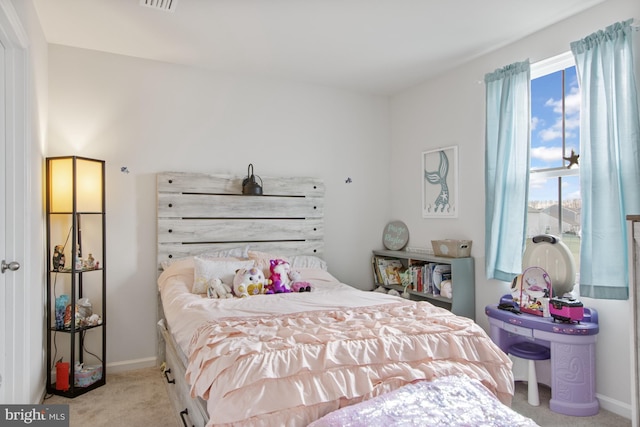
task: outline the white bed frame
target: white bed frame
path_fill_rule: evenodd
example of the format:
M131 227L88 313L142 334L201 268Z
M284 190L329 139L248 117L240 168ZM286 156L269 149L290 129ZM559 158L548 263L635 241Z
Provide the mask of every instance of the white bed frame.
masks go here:
M275 253L282 255L314 255L322 258L324 250L324 197L325 187L322 180L306 177L263 177L263 196L242 196L242 182L245 176L216 175L180 172L162 172L157 175L157 260L159 269L163 262L199 254L206 251L240 247L249 245L252 250ZM164 321L161 301L158 297L159 330L158 361L165 364L165 372L167 391L178 416L184 426L204 426L208 419L206 403L200 399L191 399L185 379L185 357L173 339Z

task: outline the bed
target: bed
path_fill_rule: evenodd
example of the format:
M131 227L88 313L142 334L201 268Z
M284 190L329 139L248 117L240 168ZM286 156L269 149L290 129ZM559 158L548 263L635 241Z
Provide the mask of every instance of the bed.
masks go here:
M304 426L338 412L423 382L448 377L466 379L456 384L479 384L500 404L496 407L508 414L514 387L510 360L475 322L424 302L415 302L382 293L361 291L337 280L323 260L324 183L314 178L263 177L264 196L240 196L243 176L166 172L157 175L158 224L159 360L163 362L169 395L184 425L211 426L251 425L262 426ZM210 298L195 289L201 275L223 277L228 281L238 267L254 266L265 270L273 258L286 259L299 274L301 280L311 284L311 292L254 295L246 298Z

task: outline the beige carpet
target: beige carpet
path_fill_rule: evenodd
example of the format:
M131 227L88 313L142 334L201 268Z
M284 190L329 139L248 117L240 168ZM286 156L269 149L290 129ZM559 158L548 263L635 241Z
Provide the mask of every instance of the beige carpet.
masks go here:
M46 404L69 404L70 427L144 427L148 426L159 427L175 427L181 425L174 414L163 383L164 379L159 367L155 367L114 374L107 373L106 384L87 393L72 399L54 395L44 400Z
M108 374L106 385L74 399L55 396L46 399L46 403L57 404L69 404L70 412L70 427L148 427L174 427L184 425L173 412L163 383L164 379L159 368L155 367L115 374ZM598 415L587 417L574 417L558 414L549 410L550 389L542 384L539 388L541 406L531 407L527 402L527 388L526 383L517 382L512 408L516 411L530 418L543 427L624 427L631 426L631 421L602 409Z
M529 405L527 401L527 384L524 382L516 382L514 397L512 404L512 409L519 413L532 419L542 427L631 427L631 420L601 409L597 415L585 417L576 417L564 415L553 412L549 409L549 401L551 397L551 389L543 385L539 385L540 406L536 407Z

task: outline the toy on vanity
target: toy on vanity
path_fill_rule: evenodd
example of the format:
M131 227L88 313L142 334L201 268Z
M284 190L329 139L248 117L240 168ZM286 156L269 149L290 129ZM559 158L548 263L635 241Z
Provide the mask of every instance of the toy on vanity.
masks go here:
M550 277L544 269L534 266L525 269L523 273L518 275L512 280L511 289L511 294L515 302L518 303L520 311L535 315L548 317L548 303L552 290L552 285Z
M584 307L582 302L573 298L562 297L564 298L551 298L549 304L550 316L555 320L572 323L575 322L579 323L584 317Z

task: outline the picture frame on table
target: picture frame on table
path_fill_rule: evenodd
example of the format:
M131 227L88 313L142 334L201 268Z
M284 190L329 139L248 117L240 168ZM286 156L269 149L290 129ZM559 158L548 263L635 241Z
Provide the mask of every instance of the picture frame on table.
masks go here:
M423 218L457 218L459 213L458 194L458 146L448 146L450 147L440 148L422 152L422 214Z

